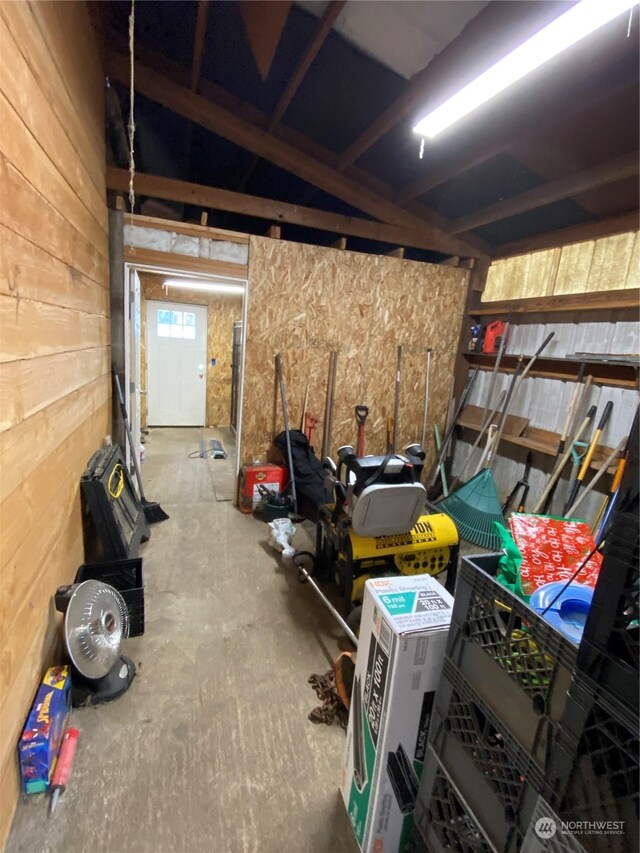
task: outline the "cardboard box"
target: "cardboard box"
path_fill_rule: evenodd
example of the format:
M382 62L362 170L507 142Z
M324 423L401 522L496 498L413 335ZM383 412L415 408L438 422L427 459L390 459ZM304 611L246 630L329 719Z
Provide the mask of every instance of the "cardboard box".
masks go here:
M357 660L342 772L342 794L356 838L363 853L395 853L408 850L413 824L413 812L426 750L427 735L435 693L441 673L454 598L437 581L426 574L411 577L401 576L366 581Z
M70 710L70 690L71 684L70 669L67 665L48 668L38 690L18 746L22 785L24 792L28 794L44 792L48 790L55 766L62 737Z
M243 465L240 471L239 484L239 507L243 513L251 513L258 505L262 499L258 488L259 484L276 493L281 492L289 479L287 470L284 466L267 463L260 465Z

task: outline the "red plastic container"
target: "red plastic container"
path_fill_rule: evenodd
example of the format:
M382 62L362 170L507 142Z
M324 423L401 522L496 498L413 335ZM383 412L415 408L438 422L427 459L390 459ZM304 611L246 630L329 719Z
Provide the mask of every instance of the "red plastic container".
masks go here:
M483 353L496 353L498 352L502 336L504 334L506 323L503 321L494 321L494 322L486 326L483 347Z

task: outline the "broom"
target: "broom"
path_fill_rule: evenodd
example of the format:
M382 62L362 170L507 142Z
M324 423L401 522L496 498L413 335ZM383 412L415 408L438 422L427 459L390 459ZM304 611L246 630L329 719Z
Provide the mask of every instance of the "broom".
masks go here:
M113 373L117 390L121 411L129 444L140 495L140 502L143 509L145 518L148 524L155 524L169 519L169 515L160 507L159 503L146 500L143 489L142 481L137 458L131 432L119 378L114 368Z

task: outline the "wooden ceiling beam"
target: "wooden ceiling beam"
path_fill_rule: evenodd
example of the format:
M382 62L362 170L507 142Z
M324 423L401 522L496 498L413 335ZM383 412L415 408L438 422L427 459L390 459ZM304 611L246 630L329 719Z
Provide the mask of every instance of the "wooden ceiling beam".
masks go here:
M239 99L220 86L204 78L200 80L199 93L208 100L261 128L266 128L269 117L250 104ZM337 155L298 131L281 123L274 131L275 136L313 158L335 169L337 160ZM189 71L163 55L147 48L141 44L136 50L136 55L143 64L183 85L188 85ZM378 178L356 166L352 166L345 170L344 174L359 184L390 201L394 201L395 190ZM445 220L440 219L428 208L416 200L406 204L406 209L423 221L436 220L430 223L440 227ZM491 247L484 241L474 235L469 235L464 239L468 247L466 252L454 252L457 254L478 256L491 254ZM115 30L110 30L108 42L122 54L127 51L127 40ZM298 202L305 207L309 202Z
M268 131L271 132L277 127L315 59L346 3L346 0L331 0L318 22L315 31L311 40L289 80L268 124Z
M458 234L538 208L551 203L577 195L588 190L614 183L638 174L639 169L638 152L634 151L607 162L550 182L518 195L452 221L446 228L448 234Z
M572 244L635 231L640 228L640 212L636 210L618 216L597 220L592 220L576 225L558 229L501 245L496 249L494 254L495 260L564 246Z
M206 33L209 4L209 0L199 0L196 23L194 42L190 84L191 91L196 92L200 78L204 48L204 42Z
M432 248L432 242L423 232L402 227L328 212L235 192L153 175L137 172L135 176L135 187L137 195L192 205L200 208L221 210L264 219L273 222L287 223L334 233L341 236L353 236L380 242L428 250ZM129 191L129 174L127 170L107 167L107 188L116 191Z
M429 224L390 201L381 197L350 179L272 135L147 67L137 64L135 70L135 85L137 91L178 114L254 153L381 221L423 232L429 239L433 250L451 254L477 256L482 253L465 242L444 235L441 230ZM127 56L110 51L107 57L107 71L113 78L126 85L129 80L129 61Z
M318 22L310 43L302 55L281 96L267 124L267 132L272 133L278 126L333 26L340 13L346 4L346 0L331 0ZM258 163L260 158L255 156L238 186L238 191L243 192Z

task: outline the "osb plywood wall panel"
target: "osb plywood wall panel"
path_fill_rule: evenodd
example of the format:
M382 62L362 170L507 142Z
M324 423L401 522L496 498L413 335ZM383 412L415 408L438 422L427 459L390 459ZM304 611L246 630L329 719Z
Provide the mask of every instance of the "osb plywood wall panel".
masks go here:
M634 231L548 250L496 261L490 267L482 302L487 302L539 296L546 296L636 288L640 285L640 235Z
M107 227L104 171L103 80L85 4L24 3L0 4L0 393L2 400L0 423L0 622L2 629L0 640L0 850L4 846L18 794L16 743L45 665L50 662L61 631L50 600L57 586L71 581L83 559L79 480L91 454L100 444L110 425L110 350Z
M251 236L249 259L249 299L240 457L243 462L265 458L274 433L284 429L279 398L274 410L274 355L282 353L291 427L299 427L306 386L310 387L308 408L317 416L316 451L320 453L330 350L339 351L332 436L332 454L341 444L357 442L354 407L362 403L371 409L366 428L366 452L384 453L386 445L386 419L393 414L397 344L403 346L402 375L398 450L421 436L427 346L434 350L431 376L429 422L444 425L468 281L468 271L268 239Z
M208 425L228 425L230 420L232 341L232 331L234 322L242 318L242 298L232 294L218 294L172 289L168 295L162 284L166 277L142 272L140 276L142 294L141 329L141 375L143 384L146 388L146 300L154 300L203 305L207 306L208 341L207 346L207 384L206 417ZM146 395L141 395L141 418L143 426L147 424ZM216 366L211 365L211 358L216 358Z

